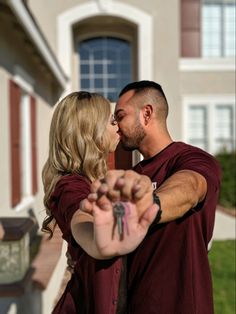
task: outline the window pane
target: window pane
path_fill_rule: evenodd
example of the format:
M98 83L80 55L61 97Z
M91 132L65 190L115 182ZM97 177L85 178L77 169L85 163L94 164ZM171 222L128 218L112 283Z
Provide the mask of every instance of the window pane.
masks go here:
M81 89L89 89L90 85L90 83L89 79L81 79Z
M109 37L99 37L83 41L79 43L78 52L80 56L80 76L81 80L80 84L81 88L85 88L90 91L96 91L102 94L106 97L110 97L114 101L116 100L121 89L128 83L132 81L132 57L131 46L129 42L121 39Z
M225 35L224 40L225 52L225 56L234 56L235 54L235 9L235 5L227 5L225 6L224 15L224 23Z
M207 110L205 106L189 106L188 111L188 127L187 125L188 131L188 142L193 145L197 146L205 150L207 150Z
M221 23L220 25L221 18L221 9L219 5L205 5L203 6L202 15L202 48L203 48L202 55L207 57L212 56L220 56L221 52Z
M226 1L220 0L214 0L210 1L206 0L203 0L202 13L202 55L206 57L216 57L235 56L235 1L231 0Z
M87 64L81 64L80 67L80 71L84 74L88 74L89 72L89 65Z
M103 80L101 79L95 79L95 87L94 85L95 89L98 88L98 89L103 87Z
M104 57L104 51L100 50L97 50L93 51L93 56L95 60L102 60Z
M215 108L215 125L214 129L215 137L215 145L217 149L217 151L224 149L231 150L233 149L233 110L232 106L228 105L217 105Z
M94 67L94 72L100 74L104 73L103 72L103 65L101 64L95 64Z

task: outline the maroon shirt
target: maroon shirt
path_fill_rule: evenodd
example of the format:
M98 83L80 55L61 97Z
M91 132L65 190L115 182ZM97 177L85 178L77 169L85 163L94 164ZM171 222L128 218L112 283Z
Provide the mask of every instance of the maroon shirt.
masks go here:
M76 263L74 273L57 305L53 312L55 314L72 314L76 313L83 314L115 314L117 309L118 299L118 293L120 277L122 266L122 259L118 258L104 261L94 259L85 253L81 247L77 244L73 238L70 227L70 223L73 215L78 208L81 200L85 199L90 191L90 183L86 178L79 175L68 175L61 178L57 184L51 197L49 206L62 232L64 238L68 244L68 250L72 258Z
M141 245L132 253L128 257L128 297L129 313L136 314L213 314L212 282L208 260L208 244L212 237L217 202L221 176L219 166L213 157L202 150L180 142L174 142L151 159L142 161L134 168L137 172L149 176L156 187L160 186L166 179L179 170L193 170L204 176L207 182L207 194L204 201L196 206L195 210L190 210L185 216L172 222L157 225L151 228Z

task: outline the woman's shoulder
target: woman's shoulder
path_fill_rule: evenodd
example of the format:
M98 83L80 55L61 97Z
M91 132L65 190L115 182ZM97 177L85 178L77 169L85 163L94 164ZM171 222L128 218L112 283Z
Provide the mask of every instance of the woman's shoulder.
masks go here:
M62 176L57 183L54 190L54 196L57 195L57 196L62 194L63 193L64 194L69 192L70 193L81 191L83 191L87 194L90 190L90 185L91 183L89 179L85 176L78 174L68 174Z
M91 183L91 181L85 176L81 174L67 174L65 175L64 175L59 179L58 184L82 184L84 183L90 185Z

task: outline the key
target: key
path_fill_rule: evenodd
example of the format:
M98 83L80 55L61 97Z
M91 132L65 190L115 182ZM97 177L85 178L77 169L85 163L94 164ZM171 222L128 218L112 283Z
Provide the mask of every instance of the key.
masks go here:
M119 202L120 203L116 203L113 208L113 212L116 218L116 220L118 227L118 231L120 238L123 234L123 218L125 214L125 208L123 204Z
M127 218L130 213L130 207L127 203L123 203L123 205L125 208L125 213L122 219L124 228L125 232L126 230L127 235L129 235L129 230L128 225Z

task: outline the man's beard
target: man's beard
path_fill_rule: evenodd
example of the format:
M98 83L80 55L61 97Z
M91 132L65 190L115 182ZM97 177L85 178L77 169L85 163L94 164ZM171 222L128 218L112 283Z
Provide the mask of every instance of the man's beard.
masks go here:
M142 126L138 120L135 126L129 134L123 134L122 132L121 143L123 148L128 151L132 151L136 149L139 149L140 144L146 135L146 134Z

